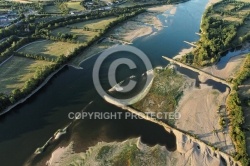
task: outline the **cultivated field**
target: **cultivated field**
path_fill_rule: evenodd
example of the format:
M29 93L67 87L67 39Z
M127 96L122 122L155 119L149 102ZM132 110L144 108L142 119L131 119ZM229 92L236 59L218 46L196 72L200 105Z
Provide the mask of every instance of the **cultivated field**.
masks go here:
M17 88L22 88L27 80L33 77L35 72L38 68L52 64L51 62L36 60L31 59L22 57L17 57L15 56L1 66L0 67L0 93L4 93L8 94L13 90Z
M67 4L66 2L67 6L70 10L81 11L82 11L86 9L79 3L81 2L67 2Z
M45 41L34 43L23 48L18 51L20 52L32 54L39 54L43 56L46 56L47 58L56 59L58 56L63 55L67 56L68 55L77 47L80 45L78 44L63 42L58 42L46 40Z
M98 19L92 20L78 23L69 25L65 27L58 28L52 31L52 35L57 36L59 32L60 33L64 34L64 33L76 35L79 42L86 42L90 41L93 37L97 35L100 32L87 31L82 28L86 27L89 28L92 30L103 30L109 23L114 21L115 19L116 21L116 17L108 17L110 18Z

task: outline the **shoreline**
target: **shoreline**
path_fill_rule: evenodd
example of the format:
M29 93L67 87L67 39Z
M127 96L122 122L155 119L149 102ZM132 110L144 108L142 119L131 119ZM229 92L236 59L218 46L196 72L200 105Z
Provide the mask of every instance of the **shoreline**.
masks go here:
M80 66L84 61L89 59L103 52L104 50L109 49L118 45L123 41L129 42L129 43L133 44L134 41L139 38L155 34L154 29L153 31L154 27L158 31L162 29L164 27L161 22L157 17L158 13L163 13L162 11L170 10L171 11L175 11L171 14L175 14L176 7L175 6L170 4L171 5L157 6L149 7L145 13L142 13L133 18L126 21L120 25L116 27L113 28L108 34L104 35L105 40L100 43L96 43L92 46L91 46L86 50L81 53L79 57L80 58L82 54L91 54L85 56L77 62L77 58L69 62L69 66L70 66L76 69L82 69ZM114 35L114 36L118 35L120 37L111 42L108 36L110 35ZM107 44L106 48L101 48L102 44ZM154 12L153 15L151 10L155 11ZM97 52L93 51L97 49ZM150 19L149 21L147 20Z
M181 58L185 55L193 51L194 47L192 46L189 48L185 48L179 51L179 52L175 57L174 55L173 59L180 58ZM204 13L207 9L209 7L215 3L217 3L221 1L222 0L208 0L208 2L206 6L205 5L205 9L202 15L200 25L200 29L198 30L201 30L202 19L204 15ZM200 39L197 41L196 41L197 43Z
M22 99L18 100L15 104L11 105L0 112L0 116L4 115L9 112L14 108L20 104L24 103L25 101L31 97L36 93L43 87L47 85L47 84L53 77L55 75L60 71L66 66L68 66L72 67L76 69L83 69L80 66L83 62L97 55L102 52L107 48L106 48L102 50L89 56L88 56L81 60L78 66L74 65L71 61L65 64L57 70L49 75L40 85L29 94L25 97ZM25 47L29 45L38 42L42 42L47 40L39 40L27 44L16 50L17 51L18 51ZM145 35L135 37L132 41L133 41L138 38L144 36L148 34L143 34ZM108 48L111 48L116 46L118 44L116 43L115 43L109 47ZM129 22L131 20L128 20L123 23L124 24L125 24ZM88 47L89 50L91 47L95 47L95 45ZM8 60L12 58L13 56L13 55L9 57ZM118 26L119 29L122 26ZM81 55L83 53L82 51ZM2 63L1 64L2 66Z
M146 115L142 112L139 112L134 109L130 107L117 102L112 99L108 97L104 97L106 101L107 102L120 108L125 111L128 111L144 119L145 120L155 123L161 126L168 132L174 132L172 133L176 136L177 150L178 152L182 153L186 153L190 151L190 150L195 151L194 149L197 147L201 147L198 149L201 150L208 155L210 155L210 157L220 159L220 157L222 157L228 165L232 165L232 161L234 165L237 164L239 165L239 162L234 160L232 156L221 151L217 150L215 150L204 142L178 129L172 127L165 123L154 118L150 117Z
M65 67L68 65L66 64L62 66L58 69L49 75L41 84L28 95L22 99L21 99L14 104L6 108L4 111L0 112L0 116L4 115L11 111L14 108L20 104L24 103L27 100L35 94L42 88L47 85L48 82L59 72Z

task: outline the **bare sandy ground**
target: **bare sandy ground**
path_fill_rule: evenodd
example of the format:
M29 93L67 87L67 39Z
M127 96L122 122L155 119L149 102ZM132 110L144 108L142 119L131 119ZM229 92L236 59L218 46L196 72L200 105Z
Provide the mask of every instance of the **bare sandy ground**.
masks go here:
M187 49L183 49L173 58L176 59L181 58L183 56L189 53L193 50L193 47Z
M95 44L95 45L88 48L75 58L68 64L73 67L78 68L82 62L103 51L108 48L112 47L116 45L115 43L107 42L101 42L103 43Z
M149 26L144 25L142 22L137 22L137 19L133 19L136 21L128 21L120 26L120 27L114 30L114 33L112 33L112 37L113 36L117 39L126 41L127 42L131 42L135 39L139 37L140 37L151 34L153 31L151 27ZM141 15L137 17L142 17ZM143 21L143 19L140 20Z
M62 161L64 161L62 160L71 154L75 153L73 151L73 143L71 143L66 147L60 147L53 152L49 161L47 161L46 165L49 166L60 166Z
M219 124L220 115L217 111L219 106L225 105L226 98L229 93L229 88L226 92L222 93L216 90L211 87L204 84L201 84L200 88L194 88L194 81L191 85L189 80L190 86L186 89L177 109L181 114L181 118L177 120L175 124L177 128L194 134L198 136L198 138L206 142L209 142L216 147L219 147L223 151L229 153L234 152L234 148L228 132L228 128L221 130L221 126Z
M242 54L231 58L228 62L224 68L220 69L218 69L217 65L213 65L202 69L202 70L212 74L216 76L224 79L229 79L227 78L233 77L233 75L237 72L239 68L242 64L246 56L246 54Z
M177 8L173 5L163 5L161 6L153 7L146 9L150 12L160 12L160 13L164 12L168 10L172 10ZM174 12L173 10L172 14Z

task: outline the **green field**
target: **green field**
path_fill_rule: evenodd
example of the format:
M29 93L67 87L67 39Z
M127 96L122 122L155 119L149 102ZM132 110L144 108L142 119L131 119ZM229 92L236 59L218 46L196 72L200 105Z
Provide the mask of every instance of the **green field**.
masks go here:
M83 22L70 25L72 27L77 26L75 27L80 28L87 27L93 29L103 29L111 22L115 21L118 18L114 17L106 17L108 18L97 19Z
M47 13L61 13L60 9L55 5L50 5L52 6L46 6L44 7L44 11Z
M67 6L69 9L69 10L82 11L86 9L79 3L81 2L66 2Z
M33 77L36 70L41 67L52 64L51 62L36 60L31 59L22 57L17 57L15 56L1 66L0 67L0 93L4 93L8 94L13 90L17 88L22 88L27 80Z
M34 43L25 47L18 51L19 52L34 54L38 54L48 57L46 58L56 59L58 56L63 55L67 56L68 55L76 48L80 45L78 44L63 42L58 42L46 40L45 41Z
M96 30L96 29L100 30L105 29L106 26L111 22L112 22L118 18L114 17L110 17L108 18L102 19L98 19L82 22L74 24L69 25L65 27L58 28L52 31L52 35L57 36L59 32L60 33L64 34L64 33L76 35L79 42L86 42L90 41L93 37L97 35L100 32L86 31L82 28L87 27Z
M62 34L66 33L76 35L77 37L77 41L82 42L87 42L91 40L94 36L98 34L98 32L86 31L85 31L82 29L75 29L64 27L60 28L58 28L52 31L52 35L56 36L59 34L57 33L62 33Z

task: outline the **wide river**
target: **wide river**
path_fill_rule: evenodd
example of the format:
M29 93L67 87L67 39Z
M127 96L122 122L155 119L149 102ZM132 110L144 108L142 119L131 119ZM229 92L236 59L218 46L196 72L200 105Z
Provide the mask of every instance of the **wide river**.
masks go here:
M78 70L71 67L68 67L59 72L50 82L31 98L8 113L0 118L0 163L4 166L16 166L23 165L25 161L33 155L37 147L41 147L58 129L64 127L72 121L68 117L68 112L75 112L83 110L90 112L118 112L122 111L121 109L109 104L99 97L93 85L92 76L93 65L98 55L97 55L80 64L83 70ZM139 48L148 56L154 67L167 65L167 62L163 60L161 56L173 57L183 49L191 47L182 41L186 40L190 42L197 41L200 37L194 33L198 32L202 15L208 2L207 0L191 0L191 1L176 5L176 12L173 16L168 11L158 16L165 27L161 30L152 35L145 36L137 39L133 42L133 46ZM99 141L122 141L130 138L141 137L143 142L150 145L159 144L164 145L170 150L174 150L176 145L174 135L165 131L162 127L147 121L143 120L124 119L120 120L96 120L86 119L81 120L70 127L69 133L61 138L62 142L68 139L74 139L79 145L76 151L85 151L89 146L93 146ZM122 70L118 74L121 80L130 75ZM52 149L53 149L53 144L43 154L36 158L37 161ZM120 56L127 56L125 54Z

